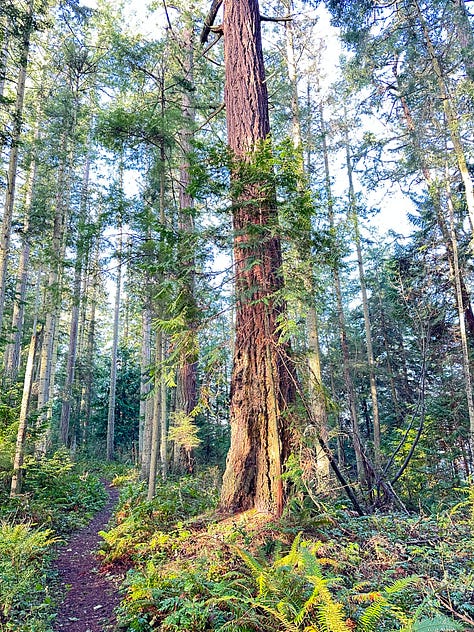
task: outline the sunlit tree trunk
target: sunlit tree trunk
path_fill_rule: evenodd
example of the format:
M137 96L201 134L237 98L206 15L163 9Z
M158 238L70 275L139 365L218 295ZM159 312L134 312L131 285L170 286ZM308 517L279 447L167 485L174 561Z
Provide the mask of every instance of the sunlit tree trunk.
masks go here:
M234 363L232 375L230 412L231 440L221 494L221 509L235 512L252 508L281 515L284 503L282 475L284 463L290 447L288 425L284 417L294 396L293 374L287 348L280 343L277 329L278 319L284 309L280 294L283 287L281 268L282 264L275 195L270 167L262 161L258 151L269 135L268 99L263 60L259 8L257 0L224 0L225 99L227 118L228 142L235 161L232 172L233 202L234 252L237 303Z
M145 305L142 310L141 347L141 372L140 395L139 420L139 450L140 476L143 480L148 481L149 471L151 440L152 424L152 419L150 414L152 398L150 396L150 376L151 354L151 311L149 305Z
M40 280L41 274L38 274L35 308L35 314L29 348L23 385L23 390L18 423L18 427L11 485L11 489L10 494L12 498L21 492L22 474L22 468L26 444L29 407L33 383L34 365L40 332L38 326L38 316Z

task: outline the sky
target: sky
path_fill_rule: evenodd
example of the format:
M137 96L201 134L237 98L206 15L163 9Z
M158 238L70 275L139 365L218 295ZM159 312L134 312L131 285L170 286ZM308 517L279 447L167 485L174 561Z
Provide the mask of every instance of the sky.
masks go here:
M381 234L391 230L402 235L408 236L411 232L412 228L407 218L407 212L413 212L413 206L397 184L393 182L390 186L367 194L366 202L368 206L381 209L380 213L374 218L373 223ZM320 39L324 40L325 46L322 65L325 76L321 78L324 87L324 82L328 84L334 81L338 74L339 61L342 50L337 34L337 30L331 25L329 13L325 7L324 3L320 3L316 10L312 9L306 13L318 15L318 22L313 35L315 41ZM147 8L150 2L142 0L126 0L124 7L128 28L132 31L143 35L156 37L158 32L164 23L164 15L163 11L158 10L151 16ZM336 171L335 195L339 194L338 188L344 191L347 185L347 177L344 166L338 175ZM138 192L136 178L131 178L128 188L128 193L132 195ZM93 8L97 8L97 0L81 0L80 4Z

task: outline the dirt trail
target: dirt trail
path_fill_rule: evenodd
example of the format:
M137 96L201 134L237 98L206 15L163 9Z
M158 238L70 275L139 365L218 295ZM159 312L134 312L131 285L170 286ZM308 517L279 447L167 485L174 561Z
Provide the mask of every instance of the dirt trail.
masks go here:
M102 510L98 512L89 524L75 534L61 551L54 565L61 587L69 587L64 600L61 604L52 629L58 632L105 632L113 629L114 619L114 608L120 603L120 597L110 578L98 572L99 562L95 554L100 541L98 532L106 527L118 499L118 490L106 484L109 500Z

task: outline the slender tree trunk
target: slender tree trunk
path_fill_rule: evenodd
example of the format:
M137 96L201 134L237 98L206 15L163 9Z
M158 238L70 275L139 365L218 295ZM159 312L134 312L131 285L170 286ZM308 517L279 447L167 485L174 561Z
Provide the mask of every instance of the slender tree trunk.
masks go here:
M12 383L16 381L20 365L21 344L22 340L26 294L27 288L29 263L31 246L30 241L30 215L33 198L37 167L35 158L34 156L30 166L26 187L25 206L25 214L23 222L22 241L22 246L18 266L18 271L12 317L12 338L6 347L4 361L6 378Z
M159 329L156 334L155 353L154 403L153 408L152 433L149 472L147 499L152 500L155 494L157 473L158 469L158 459L160 452L160 443L161 425L163 421L161 417L163 410L161 401L163 392L162 387L163 378L162 375L163 349L163 334Z
M19 421L13 467L13 471L10 496L13 497L21 493L22 473L22 468L26 444L29 408L33 382L34 366L35 359L40 333L38 330L38 320L39 294L41 273L38 274L35 308L35 314L28 354L23 386L23 390L19 417Z
M142 479L148 481L150 456L151 438L151 420L147 412L149 408L150 379L151 351L151 314L149 306L147 304L142 310L141 357L140 407L139 408L139 460L141 471L140 475Z
M40 414L38 420L40 425L46 426L46 433L38 442L36 448L38 454L45 454L50 440L51 428L46 425L51 418L51 408L52 402L51 395L54 386L55 358L57 347L57 323L59 316L61 298L62 274L65 246L65 238L67 226L70 178L68 166L68 132L64 131L61 145L61 158L58 172L56 197L52 239L49 251L51 260L44 300L44 323L38 381L38 410Z
M179 195L179 226L182 242L179 255L182 272L182 291L186 322L185 327L189 333L189 342L182 351L177 373L176 404L176 410L180 411L189 416L195 408L198 400L197 369L197 321L195 291L195 264L193 234L194 230L193 212L194 208L194 199L189 193L188 189L191 182L190 169L191 142L194 128L195 112L190 90L183 90L182 105L183 125L180 137L180 144L182 151L180 170ZM183 65L185 82L191 88L194 84L194 31L192 23L183 31L182 39L185 50L185 57ZM174 445L174 463L178 470L183 468L186 460L186 456L182 447ZM193 462L192 450L187 461Z
M7 21L6 16L2 21L0 27L3 32L3 39L0 52L0 99L4 96L4 92L7 72L8 64L8 58L10 39L10 30ZM0 151L2 148L2 144L0 141Z
M452 243L449 230L445 220L445 213L443 209L438 185L433 179L422 149L416 124L413 118L407 101L404 95L400 94L400 100L407 128L414 147L419 166L427 187L428 193L432 202L436 217L444 242L446 249L451 278L454 280L454 255L452 249ZM474 338L474 314L469 294L461 270L459 270L459 281L461 285L461 293L463 300L464 315L466 326L471 338ZM397 63L394 66L394 74L398 83ZM455 291L456 300L457 302L457 294Z
M305 277L305 289L309 296L309 303L307 307L306 321L308 353L307 357L308 369L308 389L311 409L318 426L317 430L318 434L327 445L328 433L328 421L323 386L320 355L318 314L314 303L315 288L311 258L311 251L300 248L298 255L302 263L309 262L309 270ZM305 171L298 96L298 78L294 45L294 28L293 21L286 21L285 25L286 39L286 58L291 94L292 136L295 150L300 161L301 177L298 186L300 194L303 195L306 185L306 176ZM328 457L318 441L316 445L316 464L320 489L324 490L329 483L330 465ZM294 10L292 0L288 0L286 7L288 15L292 15ZM310 166L310 159L308 155L308 171Z
M227 116L228 143L236 161L232 170L233 202L234 252L237 297L234 363L231 384L231 402L230 406L231 440L221 494L221 508L235 512L252 508L281 515L284 503L282 475L285 460L290 448L289 430L284 417L294 397L294 376L287 350L279 340L277 324L285 308L279 296L283 287L281 249L277 226L277 211L271 169L260 163L259 148L269 136L268 100L263 60L258 0L226 0L224 6L225 101ZM255 175L255 161L259 165L260 173Z
M335 260L332 267L332 272L336 302L336 306L339 329L340 346L341 346L344 382L351 423L352 440L355 454L358 480L362 485L366 483L366 476L362 444L357 411L355 390L351 372L349 346L347 340L347 334L343 304L341 284L339 272L339 262ZM331 233L335 236L334 212L334 202L332 194L329 164L329 156L326 138L326 129L322 103L320 109L320 119L322 134L323 154L325 173L325 187L327 200L329 224Z
M457 236L456 236L454 218L454 207L452 199L448 171L446 179L447 202L449 213L449 220L450 232L454 262L454 283L456 292L459 320L459 328L461 341L462 355L462 361L465 385L465 389L468 408L469 422L469 440L471 460L474 458L474 403L470 365L469 353L464 316L462 292L460 277Z
M60 426L60 440L63 445L69 445L69 433L72 399L72 392L76 366L77 348L79 328L79 321L81 298L81 287L83 267L84 251L83 237L79 234L77 247L73 286L71 318L69 333L69 343L67 359L66 376L63 392L63 399L61 411ZM86 218L89 183L90 167L90 155L88 155L85 162L81 195L81 204L79 220L79 231L83 227Z
M20 68L16 92L16 100L13 117L13 123L5 199L3 216L0 237L0 333L2 330L7 277L8 258L10 249L11 231L15 197L19 152L23 121L23 109L31 33L33 29L34 4L33 0L28 0L28 14L26 18L26 24L24 28L20 54Z
M94 372L94 352L96 321L96 315L97 299L99 280L99 266L100 242L98 238L95 248L95 253L93 259L93 264L90 303L89 324L87 332L87 339L85 349L85 365L83 385L81 391L80 414L79 416L82 421L82 444L85 448L87 444L88 429L91 415L92 393L92 388Z
M113 331L113 337L111 355L111 363L108 411L106 448L106 455L107 461L112 461L114 457L115 423L115 408L116 390L117 368L117 356L119 333L119 327L122 275L122 226L120 226L119 231L117 251L117 257L118 261L117 268L116 288L114 312Z
M374 464L377 475L381 469L381 443L379 410L372 337L365 273L364 268L359 223L358 219L351 158L347 128L346 126L345 133L345 146L347 171L349 183L349 212L353 227L356 249L363 310L366 339L366 345L369 373L370 388L372 407L373 436L374 450Z

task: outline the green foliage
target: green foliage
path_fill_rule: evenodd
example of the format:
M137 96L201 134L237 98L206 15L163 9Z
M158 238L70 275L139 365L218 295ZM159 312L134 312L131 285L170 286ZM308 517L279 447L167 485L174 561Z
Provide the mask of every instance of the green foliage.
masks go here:
M52 530L35 528L29 523L12 524L2 523L0 530L0 626L2 630L7 630L27 632L39 632L47 627L47 622L51 615L51 599L48 594L45 556L50 552L51 546L58 540L54 536Z
M86 472L80 473L72 461L66 449L61 449L48 458L36 459L32 457L25 458L23 494L20 498L14 498L6 502L1 513L5 516L12 516L16 518L31 519L36 523L46 525L61 533L66 533L86 524L95 512L103 506L107 497L104 487L98 478Z
M106 562L126 562L132 559L139 559L145 554L149 546L165 549L170 539L166 534L176 530L176 523L215 507L217 499L216 478L215 473L208 471L193 477L183 477L177 480L169 480L156 486L155 496L152 501L146 501L146 485L142 483L130 483L123 487L119 506L116 515L116 525L107 532L100 532L104 541L101 552ZM177 529L178 535L182 531Z

